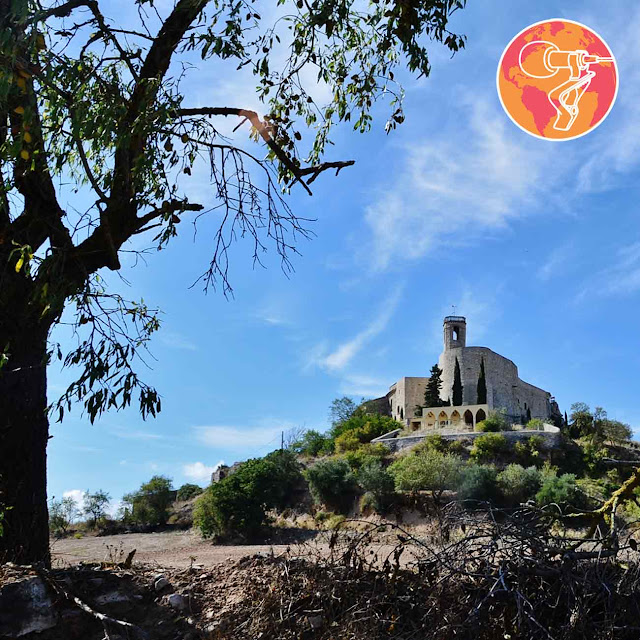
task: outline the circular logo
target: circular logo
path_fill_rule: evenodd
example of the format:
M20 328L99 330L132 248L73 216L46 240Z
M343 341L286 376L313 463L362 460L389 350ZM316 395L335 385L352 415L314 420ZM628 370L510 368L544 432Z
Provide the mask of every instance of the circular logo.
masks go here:
M497 79L498 92L503 108L516 125L531 135L548 140L567 140L580 137L596 128L611 111L618 92L618 72L614 55L604 40L594 31L582 24L570 20L553 19L532 24L514 37L504 50L498 66Z

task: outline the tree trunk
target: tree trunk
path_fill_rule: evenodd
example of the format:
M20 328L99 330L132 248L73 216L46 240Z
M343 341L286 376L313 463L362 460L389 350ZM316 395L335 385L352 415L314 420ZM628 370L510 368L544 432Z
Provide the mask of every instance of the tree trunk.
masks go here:
M50 563L46 482L46 449L48 438L47 398L46 389L47 339L48 327L26 325L20 328L18 335L4 335L0 332L0 353L8 344L9 358L0 370L0 513L2 534L0 538L0 562L7 561L23 564L41 562Z

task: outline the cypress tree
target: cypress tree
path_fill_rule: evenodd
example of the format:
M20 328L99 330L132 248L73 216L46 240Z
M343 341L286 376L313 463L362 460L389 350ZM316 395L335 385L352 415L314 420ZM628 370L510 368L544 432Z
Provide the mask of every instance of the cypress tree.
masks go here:
M438 364L434 364L430 372L430 377L426 387L424 399L425 403L425 407L436 407L443 406L440 396L440 391L442 386L442 382L441 378L442 374L442 369L439 368Z
M477 385L477 404L486 404L487 400L487 392L485 371L484 362L483 356L481 360L481 365L480 372Z
M452 394L452 406L458 406L462 405L463 401L463 386L461 380L461 375L459 362L457 356L455 362L454 378Z

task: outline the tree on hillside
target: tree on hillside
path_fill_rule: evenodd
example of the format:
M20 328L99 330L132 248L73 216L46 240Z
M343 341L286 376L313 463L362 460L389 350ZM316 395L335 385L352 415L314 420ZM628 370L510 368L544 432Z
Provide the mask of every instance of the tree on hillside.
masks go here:
M123 502L127 505L131 519L135 522L152 525L165 525L168 518L168 509L174 498L172 480L166 476L154 475L149 481L142 484L138 490L123 496Z
M97 528L98 520L106 516L106 509L110 501L110 497L109 494L102 490L98 490L97 492L91 493L87 491L84 496L83 513L92 517L92 526Z
M461 406L463 402L463 387L461 379L461 375L459 362L456 356L455 362L454 375L454 379L452 391L452 406Z
M354 399L344 396L343 397L334 399L330 406L329 415L332 426L342 423L350 419L358 410L358 405L352 400Z
M438 407L443 405L443 401L441 399L440 394L442 386L442 370L437 363L431 367L429 380L427 383L424 397L425 407Z
M486 378L484 362L484 358L482 356L481 362L480 372L477 385L477 404L487 404L487 395Z
M211 261L202 274L202 287L218 286L229 295L229 250L234 238L245 238L257 264L268 245L272 245L287 271L299 237L309 236L308 222L293 213L281 193L297 187L311 194L310 185L324 170L339 170L352 163L325 158L333 125L350 122L359 133L371 129L373 104L380 98L390 101L387 132L403 121L402 92L393 75L399 65L426 77L431 70L426 44L430 38L454 52L464 46L464 38L447 30L450 13L463 7L465 0L426 0L418 4L389 0L364 5L354 0L327 0L320 3L286 1L264 5L273 22L267 24L253 2L178 0L167 3L133 0L128 24L116 23L105 0L1 0L0 123L0 368L0 511L3 515L0 559L24 563L49 560L46 489L46 447L48 439L46 368L55 357L79 374L53 408L59 421L74 402L81 401L91 422L109 408L122 409L135 400L144 418L160 411L160 395L136 374L136 359L160 324L154 311L141 302L129 302L111 289L101 272L119 270L130 239L162 250L179 231L180 222L196 212L215 216ZM200 77L198 62L216 79L241 67L254 74L257 96L264 104L264 118L241 103L231 84L220 81L211 93L221 98L218 104L193 106L184 90L185 79ZM51 331L65 312L65 321L74 324L79 344L67 354L50 341ZM201 203L192 199L202 188L190 188L190 175L202 167L211 175L211 196ZM220 136L220 121L236 118L236 136L247 135L251 141ZM329 101L320 105L313 96L319 82Z

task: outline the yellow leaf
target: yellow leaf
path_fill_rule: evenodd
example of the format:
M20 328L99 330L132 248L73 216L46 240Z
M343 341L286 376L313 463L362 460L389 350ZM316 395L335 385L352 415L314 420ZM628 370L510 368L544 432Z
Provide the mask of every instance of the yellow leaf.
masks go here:
M14 112L21 115L24 114L24 108L21 106L19 106L14 109Z
M29 132L25 132L24 135L24 140L26 143L30 143L32 141L32 137L30 133Z
M20 154L21 158L25 160L28 160L30 156L29 152L25 150L22 150Z
M20 77L17 81L16 83L19 88L23 90L26 90L26 82L24 78Z
M24 263L24 259L22 258L23 257L19 258L15 266L15 269L16 273L19 273Z

